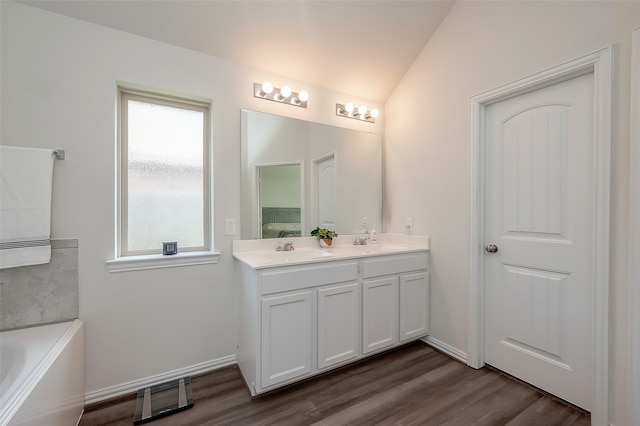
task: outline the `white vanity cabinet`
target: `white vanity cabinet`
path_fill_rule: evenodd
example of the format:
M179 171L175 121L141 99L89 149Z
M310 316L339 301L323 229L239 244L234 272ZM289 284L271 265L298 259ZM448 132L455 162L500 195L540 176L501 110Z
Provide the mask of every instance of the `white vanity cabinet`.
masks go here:
M330 262L262 269L255 269L241 265L242 287L240 306L240 322L238 356L238 364L253 396L301 379L360 357L360 304L361 296L358 270L360 266L354 260Z
M355 282L318 289L317 295L317 338L317 369L321 371L360 357L361 325L361 303L360 284Z
M241 279L239 340L237 362L252 395L257 395L352 362L373 354L425 336L428 331L428 304L429 300L428 251L423 250L401 253L363 255L304 263L280 264L268 267L251 265L246 259L259 259L253 254L245 255L244 261L237 263Z
M408 274L401 274L399 277L399 340L401 343L428 335L429 319L429 276L427 270Z
M263 387L269 387L311 373L312 367L312 291L301 291L297 292L263 297L261 301L261 330L260 335L262 343L261 348L261 383Z
M429 322L429 290L428 253L411 253L413 254L394 255L373 257L362 261L363 297L363 354L374 353L427 335Z
M367 354L391 347L398 342L398 281L396 276L364 280L363 285L363 354Z

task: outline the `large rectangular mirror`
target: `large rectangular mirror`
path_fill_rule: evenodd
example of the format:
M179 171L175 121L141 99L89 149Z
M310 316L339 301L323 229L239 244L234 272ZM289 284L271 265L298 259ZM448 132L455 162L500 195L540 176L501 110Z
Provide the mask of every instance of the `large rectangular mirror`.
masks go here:
M242 239L283 238L298 236L308 236L310 231L317 226L333 229L340 234L354 234L362 231L365 217L369 231L374 224L378 231L382 231L382 137L375 134L242 109L241 113L242 137L242 200L241 235Z

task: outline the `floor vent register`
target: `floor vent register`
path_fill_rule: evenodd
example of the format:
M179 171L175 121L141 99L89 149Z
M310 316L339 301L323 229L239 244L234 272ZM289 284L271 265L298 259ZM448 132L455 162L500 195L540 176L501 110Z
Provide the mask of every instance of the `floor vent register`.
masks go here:
M140 389L137 391L137 395L134 422L135 425L143 424L184 410L192 407L194 403L192 396L191 383L190 376L163 383Z

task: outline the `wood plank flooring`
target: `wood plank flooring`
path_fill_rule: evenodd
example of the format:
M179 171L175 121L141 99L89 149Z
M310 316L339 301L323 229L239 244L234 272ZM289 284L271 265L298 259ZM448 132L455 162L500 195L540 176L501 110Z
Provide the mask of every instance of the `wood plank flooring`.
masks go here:
M590 425L590 416L543 394L531 387L490 369L474 370L455 361L421 342L416 342L393 351L252 400L236 366L228 367L192 378L193 408L150 422L149 426L260 425L331 425L545 425ZM128 396L86 407L79 426L112 425L132 425L134 416L135 395Z

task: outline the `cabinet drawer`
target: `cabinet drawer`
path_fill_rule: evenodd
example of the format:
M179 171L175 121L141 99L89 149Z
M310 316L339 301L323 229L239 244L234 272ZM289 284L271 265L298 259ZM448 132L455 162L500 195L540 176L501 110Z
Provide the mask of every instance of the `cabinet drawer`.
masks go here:
M363 278L397 274L405 272L428 269L428 253L416 253L404 255L383 256L362 261L363 271L362 269Z
M261 278L262 294L267 294L287 291L349 281L354 281L358 279L358 266L356 262L347 262L343 263L324 263L292 267L278 268L260 273Z

